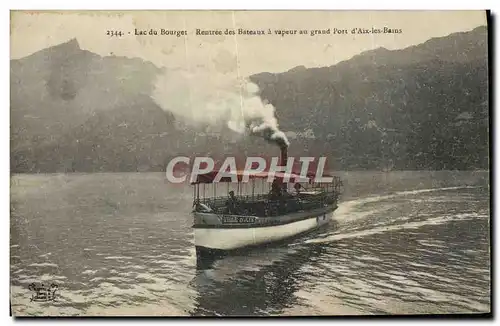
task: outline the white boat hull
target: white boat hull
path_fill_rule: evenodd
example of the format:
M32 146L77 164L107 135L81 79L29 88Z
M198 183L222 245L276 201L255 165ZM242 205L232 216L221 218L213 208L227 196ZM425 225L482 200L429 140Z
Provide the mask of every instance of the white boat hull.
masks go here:
M195 246L210 249L227 251L250 246L254 246L282 240L292 237L319 227L330 222L332 218L332 211L318 216L312 216L309 218L281 225L260 227L232 228L194 228Z

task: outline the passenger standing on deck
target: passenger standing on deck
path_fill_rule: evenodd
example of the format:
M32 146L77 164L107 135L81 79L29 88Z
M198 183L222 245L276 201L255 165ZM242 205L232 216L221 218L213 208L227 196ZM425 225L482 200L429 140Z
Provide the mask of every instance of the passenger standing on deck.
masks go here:
M295 192L294 193L295 196L298 196L300 193L302 188L301 184L297 182L296 184L295 182L294 188Z
M275 200L279 199L282 195L282 187L278 179L274 179L271 186L271 190L269 194L270 200Z
M234 191L230 191L229 194L229 198L226 202L226 209L229 215L230 214L236 214L237 212L237 205L238 207L237 199L234 194Z

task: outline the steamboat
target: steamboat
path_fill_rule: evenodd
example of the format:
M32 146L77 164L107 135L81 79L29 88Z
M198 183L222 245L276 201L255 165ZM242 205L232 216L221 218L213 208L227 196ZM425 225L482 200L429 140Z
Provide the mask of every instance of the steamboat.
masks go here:
M233 172L232 178L225 177L214 183L217 171L200 175L192 182L193 190L193 206L195 247L198 256L217 253L227 253L238 249L256 246L284 240L311 231L327 224L331 221L333 213L337 208L337 204L341 190L342 182L338 177L332 176L329 182L304 181L298 173L274 172L272 182L268 182L269 172L259 172L246 177L247 181L243 181L244 171L239 170ZM281 147L280 165L284 166L287 161L287 148ZM316 180L314 172L307 172L307 179ZM224 195L216 196L219 191L225 191ZM237 178L237 183L231 182Z

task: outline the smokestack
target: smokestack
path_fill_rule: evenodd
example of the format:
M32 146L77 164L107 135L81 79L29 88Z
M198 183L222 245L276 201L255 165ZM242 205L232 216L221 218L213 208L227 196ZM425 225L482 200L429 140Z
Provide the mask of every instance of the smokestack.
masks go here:
M286 166L287 162L288 155L287 150L287 146L280 146L280 152L281 156L280 157L279 166Z
M278 129L263 124L260 126L250 128L251 134L255 136L259 136L266 140L267 142L278 145L281 148L285 148L285 149L289 146L289 142L286 136L283 132Z

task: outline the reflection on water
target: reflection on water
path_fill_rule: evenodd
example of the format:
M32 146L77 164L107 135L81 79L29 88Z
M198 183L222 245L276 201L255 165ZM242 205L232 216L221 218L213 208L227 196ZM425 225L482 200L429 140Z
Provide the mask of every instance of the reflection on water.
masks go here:
M325 251L323 246L313 245L302 248L292 248L286 245L272 245L274 246L261 247L217 259L209 265L205 262L191 282L198 294L195 309L190 312L194 315L229 315L248 316L258 314L267 314L278 313L285 308L293 306L296 301L294 294L301 286L303 279L302 275L297 272L303 265L316 259Z
M16 176L12 178L11 257L11 294L12 308L15 315L234 315L399 314L485 312L490 311L489 234L489 198L486 175L463 173L456 175L416 172L382 175L349 173L349 184L345 198L333 216L337 223L282 244L259 248L220 258L200 266L195 254L190 214L191 188L178 186L174 189L164 184L160 174L127 174ZM31 294L28 285L33 282L52 282L59 285L57 302L30 302Z

